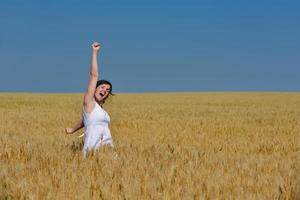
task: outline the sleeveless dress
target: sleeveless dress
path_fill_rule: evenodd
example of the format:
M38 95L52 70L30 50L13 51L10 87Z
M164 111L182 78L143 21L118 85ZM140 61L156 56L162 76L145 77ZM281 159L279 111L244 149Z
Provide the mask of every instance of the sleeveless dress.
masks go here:
M86 151L93 150L95 150L102 146L107 144L113 147L113 143L110 131L108 126L110 121L110 118L107 112L97 103L96 102L94 108L91 113L86 113L83 108L83 121L85 130L85 134L83 150L84 156L86 152Z

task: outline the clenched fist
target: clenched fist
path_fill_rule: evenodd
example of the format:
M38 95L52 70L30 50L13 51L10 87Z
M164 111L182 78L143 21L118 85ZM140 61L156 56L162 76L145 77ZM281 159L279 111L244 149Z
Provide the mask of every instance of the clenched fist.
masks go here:
M99 52L97 51L99 51L101 47L100 43L96 42L95 41L92 45L92 47L93 51Z

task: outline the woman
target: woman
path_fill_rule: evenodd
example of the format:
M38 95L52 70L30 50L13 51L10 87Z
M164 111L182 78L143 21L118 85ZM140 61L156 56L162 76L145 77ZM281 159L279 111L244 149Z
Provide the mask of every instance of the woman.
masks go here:
M98 42L92 43L92 58L90 70L90 77L87 91L84 96L83 105L83 109L82 118L81 122L77 124L72 128L66 128L66 132L69 134L75 132L84 126L85 128L85 134L83 152L85 157L87 151L93 150L97 149L103 145L107 144L113 147L113 143L110 131L108 125L110 121L110 118L107 112L101 106L105 101L112 93L112 87L111 83L105 80L98 80L98 70L97 55L100 50L101 46Z

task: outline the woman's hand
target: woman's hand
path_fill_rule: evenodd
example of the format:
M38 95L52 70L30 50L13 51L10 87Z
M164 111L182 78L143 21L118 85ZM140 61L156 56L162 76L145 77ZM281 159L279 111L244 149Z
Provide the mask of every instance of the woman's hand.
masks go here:
M67 127L66 129L65 127L65 132L66 134L70 134L74 133L74 132L73 128L71 128Z
M92 45L92 48L94 52L98 52L99 51L101 47L100 43L96 42L95 41Z

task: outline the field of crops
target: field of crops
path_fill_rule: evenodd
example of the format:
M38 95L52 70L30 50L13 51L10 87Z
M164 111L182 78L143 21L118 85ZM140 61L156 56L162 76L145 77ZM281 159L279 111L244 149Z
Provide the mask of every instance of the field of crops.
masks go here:
M110 127L115 145L115 149L103 148L84 159L81 152L82 138L77 137L82 131L69 136L64 133L64 128L78 122L81 116L83 94L11 94L1 93L0 98L0 162L1 166L0 177L0 199L269 199L300 199L300 93L178 93L144 94L118 94L106 102L104 108L110 114L111 120Z

